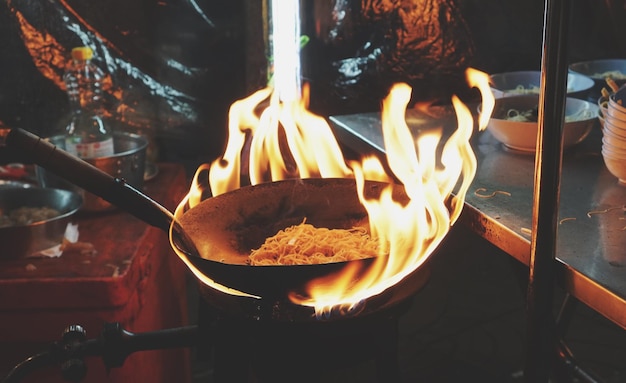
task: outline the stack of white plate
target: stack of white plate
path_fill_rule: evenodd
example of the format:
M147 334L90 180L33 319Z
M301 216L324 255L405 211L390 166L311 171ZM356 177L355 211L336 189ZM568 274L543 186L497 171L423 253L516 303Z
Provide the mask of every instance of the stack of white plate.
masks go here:
M608 170L619 179L619 183L626 185L626 87L622 87L616 92L608 97L608 100L600 101L602 114L604 112L603 125L602 153L605 164ZM605 110L601 105L605 104Z

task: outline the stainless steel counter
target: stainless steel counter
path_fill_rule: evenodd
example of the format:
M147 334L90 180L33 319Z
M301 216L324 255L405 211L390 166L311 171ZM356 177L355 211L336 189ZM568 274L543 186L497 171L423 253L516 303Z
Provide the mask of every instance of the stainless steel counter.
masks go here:
M598 123L588 138L578 145L564 151L557 240L558 283L574 296L626 330L626 209L626 187L618 185L617 180L605 167L601 154L601 131ZM534 173L534 154L520 154L506 149L488 132L475 133L472 144L478 160L477 173L466 199L464 210L459 222L470 227L473 231L521 262L529 265ZM379 113L330 117L336 135L343 144L359 153L370 152L384 153L382 133ZM447 111L428 116L411 109L407 114L407 121L414 135L419 135L421 131L443 125L445 133L457 128L454 115Z

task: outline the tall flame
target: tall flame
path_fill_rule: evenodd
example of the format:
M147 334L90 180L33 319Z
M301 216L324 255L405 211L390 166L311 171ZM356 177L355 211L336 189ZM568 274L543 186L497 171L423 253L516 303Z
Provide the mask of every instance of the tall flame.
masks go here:
M442 166L437 166L436 149L441 138L441 133L425 133L414 140L404 117L411 94L411 88L405 84L396 84L383 102L382 119L383 135L387 162L394 175L404 186L409 202L403 205L392 198L391 186L385 190L377 200L367 200L363 194L365 179L381 179L383 166L376 158L368 158L360 163L351 163L359 193L359 199L368 212L371 234L387 245L389 257L379 257L366 276L359 275L358 283L353 282L357 276L347 271L343 277L344 288L328 288L327 284L317 282L310 285L309 295L313 298L302 300L291 298L300 304L314 306L318 315L324 314L340 304L349 308L364 299L377 294L396 284L424 263L443 239L460 214L467 191L476 172L476 160L469 142L473 131L474 122L470 110L455 96L452 101L457 116L458 128L444 145L440 160ZM491 113L491 93L483 84L488 84L487 75L471 68L467 74L472 83L479 84L483 97L488 100L483 107L487 116ZM487 119L479 120L479 129L485 129Z
M406 84L396 84L382 103L382 126L387 164L393 175L386 174L384 165L375 156L347 163L326 119L307 111L308 88L304 85L302 98L294 100L280 100L272 88L263 89L233 104L230 111L229 138L224 155L209 166L205 164L199 168L189 194L176 211L180 214L185 203L192 207L201 201L203 187L197 175L208 169L210 189L213 196L239 188L242 177L242 156L249 164L249 181L251 185L296 177L355 178L360 201L368 212L370 233L386 246L382 251L389 256L379 256L367 271L348 268L343 270L341 276L333 275L331 284L323 280L315 280L309 284L306 298L292 293L289 298L296 304L314 307L319 316L335 308L348 309L396 284L423 264L437 247L460 215L467 191L476 171L476 160L470 144L474 126L474 119L469 109L455 96L452 101L459 127L449 136L438 156L438 149L442 136L441 131L424 133L414 139L405 119L405 114L411 95L411 88ZM467 69L468 82L480 90L483 99L482 114L478 120L479 129L484 129L493 108L493 99L488 86L488 76L480 71ZM383 191L378 199L367 199L364 194L365 179L390 182L394 177L403 185L409 198L408 203L400 203L392 197L391 186ZM202 275L203 282L230 294L245 294L214 283ZM188 263L196 275L201 274Z

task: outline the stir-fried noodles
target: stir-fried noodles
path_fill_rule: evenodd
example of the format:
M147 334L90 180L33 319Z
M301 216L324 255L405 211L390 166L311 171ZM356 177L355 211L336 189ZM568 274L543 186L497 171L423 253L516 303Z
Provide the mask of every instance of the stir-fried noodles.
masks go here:
M379 244L377 240L370 237L366 229L359 227L348 229L339 229L317 228L303 221L301 224L288 227L280 231L275 235L266 239L265 243L258 249L253 250L249 257L249 264L254 265L288 265L315 264L340 262L373 257L379 255Z

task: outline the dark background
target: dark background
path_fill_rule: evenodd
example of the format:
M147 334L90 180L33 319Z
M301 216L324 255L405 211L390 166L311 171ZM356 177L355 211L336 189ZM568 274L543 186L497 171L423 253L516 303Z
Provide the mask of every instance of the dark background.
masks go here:
M60 1L6 0L0 8L0 127L22 127L45 137L58 132L69 109L60 79L72 47L82 45L95 47L96 60L112 77L115 86L107 97L116 128L147 133L156 138L159 160L201 162L217 158L225 144L228 108L232 102L264 86L267 77L266 20L262 1L162 0L136 0ZM536 0L500 1L495 0L345 1L320 2L303 0L302 31L312 38L303 51L303 75L312 88L311 110L323 116L375 110L392 81L406 81L414 86L414 99L447 101L452 93L471 98L473 94L464 88L463 71L468 65L489 73L540 69L544 2ZM624 4L620 1L589 1L574 1L569 36L569 62L626 57L622 31ZM347 74L345 68L357 69Z

